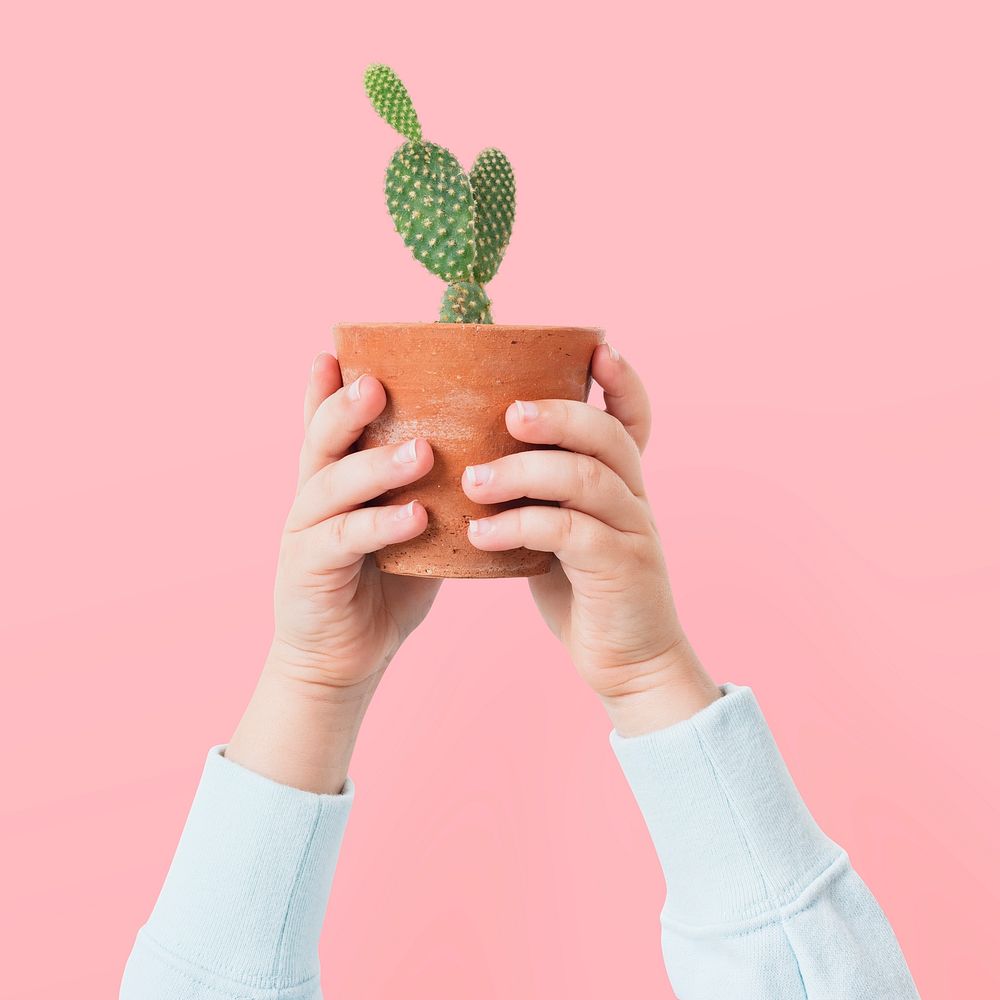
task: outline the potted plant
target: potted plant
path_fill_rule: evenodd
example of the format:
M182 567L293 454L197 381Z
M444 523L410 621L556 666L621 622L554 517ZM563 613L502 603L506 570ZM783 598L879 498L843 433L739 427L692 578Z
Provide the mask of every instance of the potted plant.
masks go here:
M590 328L495 325L485 287L495 274L510 240L515 210L515 175L505 155L495 148L482 151L467 175L451 152L425 140L410 96L390 67L373 64L365 72L365 88L375 110L407 141L394 152L385 175L385 197L391 219L416 260L446 282L438 323L343 323L335 328L336 347L345 383L367 372L381 381L387 393L387 407L358 440L362 449L424 436L434 449L435 463L427 477L405 488L407 498L417 498L428 512L428 529L417 538L385 548L375 555L380 568L389 573L438 577L488 578L537 575L550 569L552 555L523 549L490 553L475 548L467 539L467 522L513 505L477 505L466 497L459 482L465 468L531 447L508 434L503 414L515 399L560 398L586 400L590 388L589 361L603 334ZM400 491L391 491L379 501L391 502Z

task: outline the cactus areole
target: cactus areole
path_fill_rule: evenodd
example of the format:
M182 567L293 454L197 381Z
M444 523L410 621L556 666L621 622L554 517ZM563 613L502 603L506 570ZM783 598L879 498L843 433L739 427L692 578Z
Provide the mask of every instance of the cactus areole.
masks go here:
M385 175L386 204L396 230L417 261L447 283L440 311L440 322L471 324L492 324L491 303L484 286L494 277L509 243L515 213L515 185L513 171L505 155L495 148L484 149L476 158L471 171L467 175L453 154L443 147L424 140L421 126L408 92L395 72L386 65L372 65L365 71L365 89L376 112L407 140L392 156Z

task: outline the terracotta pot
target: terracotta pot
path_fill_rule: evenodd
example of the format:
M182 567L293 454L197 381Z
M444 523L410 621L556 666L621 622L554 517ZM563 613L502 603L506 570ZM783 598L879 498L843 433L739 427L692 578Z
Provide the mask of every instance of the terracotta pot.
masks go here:
M552 556L522 548L504 552L481 552L467 540L467 521L528 501L499 505L477 505L466 497L459 482L466 467L533 447L515 440L506 429L504 414L514 399L562 398L586 401L590 386L589 362L604 333L588 328L427 323L421 324L341 324L335 328L336 347L345 384L366 372L381 380L389 398L384 412L368 427L359 442L361 448L400 443L414 437L425 437L434 450L435 462L431 472L417 483L385 494L377 503L417 499L428 510L428 529L416 539L387 547L375 555L380 569L393 574L438 577L487 578L529 576L547 572Z

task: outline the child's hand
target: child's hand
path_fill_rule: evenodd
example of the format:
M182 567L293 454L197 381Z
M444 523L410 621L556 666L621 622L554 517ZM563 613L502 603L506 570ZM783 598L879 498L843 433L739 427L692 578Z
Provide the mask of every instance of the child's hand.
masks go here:
M301 451L298 490L282 536L275 592L275 635L267 661L246 710L225 752L229 759L283 784L320 793L338 794L345 785L353 747L367 706L386 666L407 635L426 616L441 581L383 575L366 555L388 544L417 536L427 527L427 514L419 504L367 507L361 506L390 488L414 482L429 471L435 459L426 440L353 453L349 450L363 429L383 410L387 400L381 383L367 375L345 388L337 360L323 353L314 362L305 403L306 437Z
M340 688L368 681L380 674L407 635L427 614L441 581L384 575L366 555L388 544L416 537L427 527L427 513L420 504L366 507L362 504L389 489L414 482L429 472L435 458L425 439L353 453L349 450L365 426L381 412L386 402L385 390L376 378L367 375L344 387L338 361L323 353L314 362L305 403L305 438L301 453L298 492L285 526L281 545L275 593L275 637L270 658L283 670L309 681Z
M530 578L534 598L551 629L567 647L578 671L604 702L620 734L629 735L661 728L687 717L720 696L698 662L680 626L671 595L660 542L642 483L640 455L650 433L651 416L648 398L635 371L605 344L596 349L591 371L604 390L606 413L585 403L561 400L520 401L509 406L505 424L516 439L566 449L521 452L466 471L462 485L469 498L487 504L525 497L559 502L559 506L522 506L470 523L469 540L484 551L523 547L555 553L558 560L549 574Z

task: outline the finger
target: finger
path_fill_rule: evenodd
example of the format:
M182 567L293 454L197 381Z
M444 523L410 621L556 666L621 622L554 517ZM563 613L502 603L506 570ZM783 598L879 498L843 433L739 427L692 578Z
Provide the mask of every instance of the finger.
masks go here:
M319 470L344 456L360 435L365 426L381 413L386 403L385 391L380 382L366 373L347 386L343 386L321 402L308 425L300 455L299 472L300 487Z
M428 524L426 511L420 503L414 500L404 505L392 505L362 508L342 514L319 523L300 535L306 567L312 573L324 573L350 566L366 554L376 551L388 545L408 540L422 533Z
M586 403L560 399L514 401L505 414L507 428L516 439L531 443L556 445L568 451L589 455L608 467L622 478L634 494L642 495L643 490L640 455L636 443L620 421L608 413Z
M342 377L338 360L326 352L321 352L313 361L304 402L304 423L307 427L320 404L342 386Z
M486 551L506 550L521 547L554 553L561 563L571 568L591 572L611 569L622 561L622 535L595 518L569 508L534 506L525 506L510 509L489 517L469 521L468 538L476 548Z
M287 524L288 530L299 531L358 506L379 496L390 489L406 485L424 476L432 467L434 460L432 449L425 439L412 439L400 445L389 445L353 453L334 463L327 465L303 485L292 507Z
M500 458L490 463L468 467L463 475L462 483L465 494L478 503L497 503L523 498L554 501L598 519L620 531L640 531L648 528L648 518L642 505L620 477L605 465L590 456L557 450L522 452Z
M636 371L610 345L602 344L596 349L592 359L591 371L595 380L602 387L606 411L620 421L635 441L641 454L648 442L651 429L651 407L647 393Z

